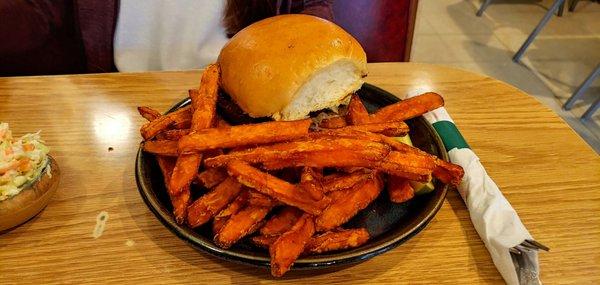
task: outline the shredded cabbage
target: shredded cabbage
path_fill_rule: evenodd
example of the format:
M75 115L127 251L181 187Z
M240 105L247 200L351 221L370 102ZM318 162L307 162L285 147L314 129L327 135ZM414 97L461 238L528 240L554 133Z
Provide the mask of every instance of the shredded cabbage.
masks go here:
M27 185L38 178L48 163L48 155L49 149L41 139L39 131L35 133L24 135L18 139L14 139L7 123L0 122L0 201L7 199L19 193Z

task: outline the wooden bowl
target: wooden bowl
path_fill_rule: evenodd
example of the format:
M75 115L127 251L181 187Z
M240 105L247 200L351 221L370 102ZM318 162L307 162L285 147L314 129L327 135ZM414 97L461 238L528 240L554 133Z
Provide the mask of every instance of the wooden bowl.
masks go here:
M50 199L54 194L58 188L60 177L60 171L55 159L48 155L48 164L44 167L50 167L50 175L47 174L47 170L43 170L38 178L29 184L18 194L0 202L0 232L16 227L28 221L40 212L49 203Z

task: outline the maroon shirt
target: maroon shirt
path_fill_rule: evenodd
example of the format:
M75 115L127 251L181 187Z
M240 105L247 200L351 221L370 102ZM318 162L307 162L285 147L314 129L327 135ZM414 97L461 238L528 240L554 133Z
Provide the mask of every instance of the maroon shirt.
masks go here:
M47 74L74 73L85 72L85 61L79 33L74 22L74 12L71 0L39 0L35 1L3 0L0 3L0 75L24 75Z
M118 12L119 0L0 0L0 76L82 73L92 73L116 71L113 55L113 40ZM276 0L272 2L274 14L285 13L301 13L310 14L332 20L331 0Z

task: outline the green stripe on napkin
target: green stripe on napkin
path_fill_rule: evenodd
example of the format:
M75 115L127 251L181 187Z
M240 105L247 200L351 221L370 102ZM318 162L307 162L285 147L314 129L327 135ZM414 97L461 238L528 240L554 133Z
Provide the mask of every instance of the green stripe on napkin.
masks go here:
M469 146L457 128L452 122L448 121L439 121L432 124L435 129L442 140L447 151L449 151L454 148L459 148L457 149L466 148L470 148Z

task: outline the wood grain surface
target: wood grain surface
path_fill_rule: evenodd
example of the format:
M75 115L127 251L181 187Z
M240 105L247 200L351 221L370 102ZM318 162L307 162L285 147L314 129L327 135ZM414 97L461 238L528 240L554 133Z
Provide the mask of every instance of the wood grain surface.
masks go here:
M198 87L201 71L152 73L0 78L0 121L9 122L16 135L41 130L63 172L58 192L45 210L32 220L20 227L0 235L0 284L22 283L33 284L64 283L126 283L264 284L268 283L337 284L397 284L410 283L439 284L499 284L504 283L472 225L464 204L456 192L449 193L443 207L425 230L398 248L360 264L335 270L290 272L282 279L273 279L266 270L225 262L194 250L164 228L144 204L136 188L134 173L134 158L141 139L138 130L143 121L136 111L136 106L147 105L163 111L187 95L187 89ZM369 64L367 81L404 98L407 92L436 91L444 96L447 108L469 143L536 239L550 247L552 252L540 254L542 281L548 284L600 283L600 158L552 111L517 89L491 78L441 66L409 63ZM108 214L105 230L98 238L93 237L97 216L104 211Z

